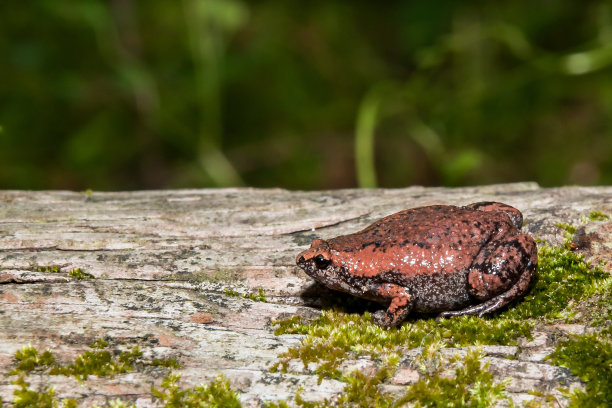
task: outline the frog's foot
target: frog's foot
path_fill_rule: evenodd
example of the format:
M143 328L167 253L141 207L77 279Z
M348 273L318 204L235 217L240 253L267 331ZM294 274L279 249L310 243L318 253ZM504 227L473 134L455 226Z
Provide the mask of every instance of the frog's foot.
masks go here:
M532 238L527 235L518 235L503 242L494 248L481 262L474 264L468 275L468 290L474 298L482 300L484 302L461 310L443 312L438 317L447 317L463 315L476 315L480 316L503 307L512 301L523 296L528 291L537 263L537 247Z
M383 283L372 290L373 294L379 299L383 300L391 300L387 310L380 310L374 313L372 317L375 324L384 328L390 328L398 325L405 319L412 309L412 297L406 288L395 284L387 283Z

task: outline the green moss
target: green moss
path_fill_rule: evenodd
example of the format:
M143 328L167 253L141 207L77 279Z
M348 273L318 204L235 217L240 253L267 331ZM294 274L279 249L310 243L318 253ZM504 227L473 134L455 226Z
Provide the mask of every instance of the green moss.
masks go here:
M298 316L279 322L275 334L303 334L308 335L299 347L291 348L281 356L281 360L273 369L286 369L288 362L293 359L300 359L306 368L311 362L319 365L314 371L322 377L340 378L341 374L337 367L351 354L355 356L366 354L374 358L380 358L401 347L406 348L424 347L439 342L450 347L461 347L476 344L508 344L514 341L520 336L530 336L531 322L500 318L481 318L473 316L463 316L451 319L436 320L432 318L423 318L410 320L398 328L386 330L373 324L370 313L366 312L362 315L345 313L337 311L324 311L321 316L311 323L306 323Z
M86 273L81 269L77 268L69 272L69 276L76 278L77 280L90 279L94 279L93 275Z
M112 377L117 374L129 372L135 369L136 365L157 367L180 368L181 364L175 359L155 359L148 365L138 359L143 355L137 345L128 351L113 354L106 349L110 346L106 340L100 339L92 343L89 350L77 356L73 363L61 364L48 349L42 353L30 345L23 347L15 353L14 358L16 362L15 368L7 374L19 377L11 382L19 387L14 392L13 405L17 408L35 407L50 408L76 408L78 404L75 400L59 400L54 394L54 388L47 386L40 391L32 391L24 377L33 372L49 375L57 375L72 376L81 381L87 380L88 376L93 375L100 377ZM152 389L152 394L163 402L163 407L171 408L180 407L240 407L240 403L236 392L231 390L228 381L221 376L207 386L202 386L181 390L176 384L179 374L171 374L163 380L161 389ZM115 408L135 407L120 400L108 402L106 407Z
M225 294L229 296L235 297L239 297L252 300L255 301L259 301L263 302L267 301L267 297L265 296L265 292L260 288L257 293L250 293L242 294L236 291L231 290L227 289L225 290Z
M372 407L383 408L393 406L394 396L387 393L382 392L380 385L390 376L391 370L385 366L372 375L364 375L358 371L354 371L342 377L342 381L346 382L347 384L343 391L333 403L327 399L313 402L305 400L301 395L301 391L296 394L295 401L295 405L302 408L325 408L330 406L351 408L349 407L362 407L367 408ZM273 408L281 408L288 407L287 402L281 401L274 403L268 403L266 407Z
M68 275L78 280L89 279L94 279L93 275L86 273L80 268L76 268L67 273ZM36 266L33 270L37 272L50 273L61 273L60 266L55 265L51 266Z
M583 255L577 254L565 248L560 248L544 245L539 248L539 263L533 287L523 301L519 302L513 307L504 312L505 317L516 319L531 319L543 317L547 319L564 318L568 316L573 306L579 302L601 291L610 275L598 267L591 267L589 263L585 262Z
M228 289L225 289L224 293L229 296L234 297L243 297L244 295L236 291Z
M448 362L454 369L454 376L450 377L444 373L445 366L439 359L439 354L434 357L425 356L422 371L424 376L416 383L405 388L405 392L398 394L384 393L380 385L392 375L393 370L388 362L373 375L368 375L355 371L339 378L347 384L344 390L333 403L326 399L322 401L310 402L303 399L300 393L296 394L295 405L304 408L321 408L330 406L345 407L377 407L381 408L406 406L406 404L417 407L488 407L492 406L501 399L507 399L505 391L506 383L494 381L492 373L487 370L488 365L481 363L481 356L476 350L469 350L465 358L455 357ZM285 408L289 406L285 401L266 404L267 408ZM431 358L437 361L431 363ZM433 365L433 369L426 368ZM451 400L453 405L448 405Z
M367 354L376 358L384 351L400 347L412 348L426 346L435 342L441 342L450 347L461 347L477 344L496 344L501 345L514 344L520 336L530 337L531 330L541 318L550 320L569 316L572 306L606 288L610 288L608 274L598 268L590 268L581 256L562 248L555 248L545 245L539 249L539 265L534 286L526 297L504 311L483 317L467 316L438 320L424 316L415 316L397 328L385 330L373 324L370 313L356 314L345 313L339 310L327 310L313 322L304 322L298 315L284 321L277 322L276 334L306 334L306 338L300 347L290 349L275 368L285 367L290 359L299 359L306 365L316 362L320 366L315 370L322 376L340 377L337 368L342 360L350 353L356 355Z
M155 399L159 400L162 408L197 408L201 407L240 408L241 404L237 393L230 388L230 383L222 376L218 376L211 384L186 389L182 389L176 384L181 375L173 373L163 379L160 389L152 387L151 391ZM45 387L40 391L35 391L29 388L29 384L21 376L11 383L19 387L14 392L13 404L14 408L78 408L77 400L69 399L59 400L55 395L54 387ZM111 408L123 408L134 407L136 406L117 399L104 406ZM96 404L96 408L102 408Z
M594 221L601 221L608 220L610 217L601 211L591 211L588 216L589 220Z
M54 387L45 387L40 391L35 391L29 388L29 383L25 381L21 375L17 380L12 381L11 383L19 387L13 391L14 397L12 402L14 408L77 408L77 402L72 399L65 399L61 401L55 396L55 391Z
M230 388L229 381L220 375L212 382L206 386L199 386L182 390L177 384L181 374L176 373L172 373L163 380L160 388L151 387L151 391L154 397L164 403L163 407L168 408L193 408L206 407L234 408L242 407L237 393Z
M573 337L568 340L560 342L553 353L547 357L554 364L568 368L586 384L586 392L576 390L571 396L571 407L607 407L612 405L612 340L609 333L605 332L597 334L596 333Z
M560 228L564 230L564 240L565 238L564 247L566 249L571 249L571 243L574 235L577 229L577 227L573 225L569 224L561 223L556 223L555 225Z
M165 367L170 368L178 369L182 368L182 364L175 358L170 358L172 359L154 359L150 365L153 366Z
M263 302L267 301L267 299L263 289L260 288L256 294L254 293L249 293L247 296L247 298L251 299L251 300Z
M32 371L44 369L55 366L56 362L55 358L51 352L47 350L41 353L34 347L31 345L21 347L23 349L16 351L14 358L17 362L17 364L15 368L9 372L9 375L18 375L22 373L29 373Z
M42 354L31 345L25 346L16 352L14 357L17 362L16 367L8 374L13 375L26 375L34 371L44 371L49 375L58 375L73 376L80 381L86 380L89 375L96 375L101 377L108 376L114 376L115 374L128 372L133 370L136 359L142 355L137 345L129 351L125 351L121 352L117 355L112 355L110 351L104 350L109 344L103 340L98 340L91 345L92 351L86 351L78 356L73 363L65 365L59 363L48 349Z
M60 271L60 267L55 265L56 266L38 266L34 268L34 271L38 272L49 273L59 273Z
M160 407L165 408L199 408L203 407L212 408L237 408L241 407L238 393L232 390L228 381L221 375L207 385L202 385L186 389L182 389L176 384L180 378L180 374L176 373L171 373L163 379L160 388L152 386L151 390L154 400L158 401ZM129 405L121 400L109 401L108 408L129 408L136 406L132 404Z
M109 345L107 341L101 338L96 340L92 343L90 345L91 348L96 349L103 349L108 347Z
M133 404L129 404L119 399L115 399L108 402L108 404L104 406L106 407L113 408L135 408L137 407ZM103 407L99 406L95 404L93 408L105 408Z
M95 375L99 377L112 377L117 374L133 371L136 358L143 356L137 345L129 351L125 351L114 357L109 351L97 350L95 346L93 351L86 351L78 356L72 364L61 366L53 369L48 373L51 375L57 375L74 376L78 381L83 381L87 379L89 375Z
M555 225L560 228L564 230L566 233L573 234L576 232L577 228L576 226L570 224L562 223L556 223Z
M439 374L427 375L416 383L408 387L406 394L393 405L402 406L407 403L412 403L416 407L448 407L451 400L453 407L468 407L481 408L493 406L498 400L507 398L505 391L506 383L495 382L492 373L487 370L488 364L481 364L481 355L477 352L471 349L463 359L456 357L450 361L455 365L454 378L449 378Z
M454 376L441 375L441 347L463 347L478 344L515 344L520 336L530 337L532 328L545 321L586 319L601 329L598 335L606 337L598 347L589 339L573 339L574 343L562 343L551 357L555 364L564 365L587 382L587 391L572 394L574 406L594 406L609 395L610 383L593 377L584 367L570 366L581 360L586 367L595 366L610 379L610 373L601 368L601 363L610 366L610 334L612 278L598 267L592 268L580 256L566 248L554 248L547 245L539 245L539 265L532 288L526 297L502 311L483 317L465 316L437 321L430 316L413 316L399 327L385 330L373 324L370 312L350 313L364 303L355 297L334 297L335 305L310 322L296 316L276 323L275 334L305 334L300 345L288 350L272 370L287 370L289 360L298 359L322 378L334 378L347 383L344 392L332 402L337 406L372 406L389 407L409 403L418 406L446 406L450 400L457 406L487 406L504 397L504 383L496 383L476 353L469 353L464 361L453 360ZM106 350L109 344L102 339L91 345L93 350L83 353L72 364L60 365L49 351L41 353L29 345L14 355L18 365L12 373L21 374L36 371L74 376L82 381L92 374L107 376L132 370L141 354L137 348L115 355ZM179 374L171 374L152 393L162 406L240 406L237 394L229 388L228 381L220 377L207 386L182 389L177 385ZM420 381L406 388L406 393L399 395L385 394L380 386L392 375L404 348L424 347L422 358L415 360L423 376ZM359 356L367 356L377 362L378 370L372 375L342 371L340 363ZM300 407L323 407L333 403L328 401L307 402L298 392L294 403ZM260 288L259 293L243 294L227 290L226 295L265 301L265 295ZM148 365L176 368L181 367L177 360L154 360ZM288 407L287 402L268 403L269 407ZM114 401L109 406L119 408L127 406L123 401ZM570 240L573 227L562 224ZM608 356L598 363L591 360L598 355ZM47 394L53 389L44 389ZM335 299L346 299L339 303Z
M189 272L168 274L161 277L161 279L171 281L187 281L195 284L204 282L221 283L235 282L244 278L239 271L221 269L223 270L218 270L202 272L190 273Z
M533 285L528 295L501 311L483 317L465 316L448 319L436 320L428 316L413 316L397 328L385 330L373 324L369 312L349 313L340 305L324 311L319 317L311 321L305 321L297 315L276 323L275 334L301 334L305 336L300 345L285 352L272 370L286 370L290 361L296 359L319 375L319 382L325 377L338 379L348 383L359 383L355 391L365 390L365 378L360 384L356 374L348 375L341 370L341 363L347 359L365 355L375 360L389 362L382 365L382 370L390 369L395 356L400 355L403 348L430 347L462 347L480 344L514 344L521 335L530 339L532 327L545 321L576 319L575 307L596 300L604 317L600 321L603 326L609 321L610 307L611 277L598 267L591 268L581 255L576 254L567 248L555 248L542 244L539 249L539 265ZM492 383L492 378L483 367L477 367L473 355L456 374L457 385L450 380L435 377L436 370L428 370L429 376L413 387L415 391L405 396L405 401L409 400L418 405L435 406L425 400L410 400L417 395L448 402L449 398L455 399L451 391L464 386L461 392L475 399L470 400L464 399L458 406L485 406L486 399L477 395L486 395L490 398L502 398L503 386ZM474 384L466 380L468 375L478 379ZM364 400L368 399L364 392L359 397ZM583 313L582 319L592 318ZM351 297L349 303L356 301Z
M537 398L523 403L523 408L540 408L549 407L557 405L557 400L555 396L549 393L543 393L539 391L532 390L527 393L536 397Z

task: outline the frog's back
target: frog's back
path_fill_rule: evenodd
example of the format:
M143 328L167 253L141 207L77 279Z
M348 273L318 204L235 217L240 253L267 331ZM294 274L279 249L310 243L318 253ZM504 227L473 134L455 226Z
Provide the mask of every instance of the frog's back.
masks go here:
M376 236L385 236L394 241L401 239L408 240L412 239L435 245L443 243L448 243L454 245L461 245L465 243L472 245L483 244L488 241L491 235L500 228L506 229L511 226L511 221L505 214L497 212L488 212L468 209L452 206L437 205L437 206L415 208L399 212L386 217L366 228L362 232Z
M407 276L418 274L451 273L467 269L485 244L491 239L492 235L502 230L506 232L513 227L509 218L502 213L473 210L450 206L438 205L410 209L396 213L382 219L363 230L357 233L332 239L330 243L333 248L344 253L351 253L360 260L369 259L375 262L377 271L395 271ZM369 269L362 262L361 267L365 275L371 275L365 271Z

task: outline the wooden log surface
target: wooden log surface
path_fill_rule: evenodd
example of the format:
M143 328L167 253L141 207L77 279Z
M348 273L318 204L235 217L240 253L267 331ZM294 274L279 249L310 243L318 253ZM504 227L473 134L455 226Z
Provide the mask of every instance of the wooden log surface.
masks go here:
M421 188L295 192L278 189L216 189L124 192L0 191L0 373L7 373L15 366L14 353L27 343L51 351L66 362L82 352L96 339L105 338L119 349L137 345L150 358L176 358L183 363L181 385L190 386L208 382L221 372L228 378L245 406L259 406L264 401L292 398L299 386L312 401L340 393L345 384L334 380L325 380L319 385L315 375L299 368L284 374L270 372L270 366L277 361L279 353L300 342L300 335L274 335L270 322L276 318L316 312L312 305L312 280L295 266L295 256L316 237L327 238L359 230L378 218L406 208L440 203L462 205L478 201L502 201L522 210L525 220L524 229L535 237L555 245L562 244L564 235L557 223L580 225L592 210L612 214L612 187L539 188L534 182L462 188ZM161 374L154 370L121 374L111 378L93 376L81 383L70 377L40 376L29 379L33 387L54 384L57 396L77 398L83 406L103 404L115 397L134 402L139 407L154 406L149 386L161 382ZM510 390L519 402L534 387L554 388L567 373L543 360L550 342L547 333L524 345L519 360L503 358L517 350L492 345L484 349L497 376L512 378ZM593 262L607 261L606 270L612 265L612 222L588 223L578 231L586 244L579 249ZM5 403L11 401L15 387L8 376L0 376L0 396ZM252 294L260 289L267 295L265 303L230 295L227 291ZM76 280L68 274L78 267L94 279ZM557 327L560 331L585 332L585 327Z

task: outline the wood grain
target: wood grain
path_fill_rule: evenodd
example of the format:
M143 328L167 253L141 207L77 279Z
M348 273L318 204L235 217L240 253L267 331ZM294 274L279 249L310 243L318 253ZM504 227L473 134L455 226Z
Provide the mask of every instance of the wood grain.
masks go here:
M63 361L69 361L99 337L109 339L113 348L125 349L138 344L148 358L176 358L184 364L181 385L190 386L206 383L222 372L240 392L244 406L259 406L263 401L291 398L300 386L307 397L314 400L340 393L345 384L328 379L317 385L316 376L298 367L288 375L268 371L283 350L299 343L300 336L275 336L270 326L271 318L317 312L313 305L312 281L296 267L294 257L316 237L327 238L361 229L379 217L408 208L439 203L462 205L477 201L502 201L523 210L526 231L557 246L563 241L563 232L555 224L560 222L579 225L592 210L612 213L612 187L574 187L543 189L532 183L461 188L421 188L295 192L278 189L229 189L126 192L0 191L0 373L7 373L14 365L13 354L24 345L31 344L42 350L49 348ZM80 385L75 379L57 376L30 376L32 387L54 384L57 396L78 398L83 407L117 398L133 401L140 407L151 406L150 385L161 382L161 370L148 370L106 378L92 377ZM512 377L512 391L519 402L530 387L553 387L560 369L528 355L517 362L491 352L487 358L498 360L496 375ZM592 261L607 260L610 269L612 232L609 222L591 223L582 231L588 244L582 249ZM259 302L226 294L226 290L250 293L262 289L268 301ZM0 376L0 396L5 403L11 400L14 387L7 376ZM94 279L76 280L68 274L78 267ZM533 345L533 355L546 344ZM59 272L47 271L57 265Z

